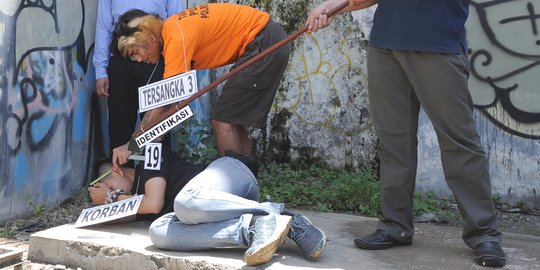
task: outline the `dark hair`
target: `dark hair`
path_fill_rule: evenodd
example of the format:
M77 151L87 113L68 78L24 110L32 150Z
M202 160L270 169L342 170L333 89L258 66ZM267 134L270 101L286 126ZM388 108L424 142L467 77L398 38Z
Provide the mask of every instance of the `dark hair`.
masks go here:
M122 36L129 36L136 32L139 29L136 27L131 27L127 24L132 20L139 17L143 17L150 14L142 10L138 9L131 9L126 12L120 16L118 21L115 25L113 30L111 34L111 41L109 46L109 50L111 54L116 55L120 55L118 48L118 39Z

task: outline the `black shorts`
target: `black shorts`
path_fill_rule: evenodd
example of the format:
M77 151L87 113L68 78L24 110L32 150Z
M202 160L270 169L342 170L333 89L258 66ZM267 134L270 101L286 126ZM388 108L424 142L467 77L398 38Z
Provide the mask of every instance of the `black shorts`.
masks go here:
M280 82L287 66L291 49L290 42L280 48L247 67L231 78L226 82L219 97L213 107L212 114L212 119L225 123L236 124L248 127L261 128L265 125L267 115L270 109ZM283 28L277 23L270 20L267 24L255 38L247 47L244 53L231 68L231 71L246 61L268 48L287 37L287 35Z

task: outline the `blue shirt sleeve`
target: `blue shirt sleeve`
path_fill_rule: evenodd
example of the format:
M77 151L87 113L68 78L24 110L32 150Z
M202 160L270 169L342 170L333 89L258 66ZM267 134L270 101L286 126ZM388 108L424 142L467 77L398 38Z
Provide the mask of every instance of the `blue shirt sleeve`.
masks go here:
M94 50L93 63L95 68L95 72L96 80L102 78L108 78L107 71L108 62L109 54L109 49L110 37L113 26L113 21L111 5L111 0L99 0L98 5L95 36Z
M167 0L167 17L171 17L170 16L178 13L184 10L183 4L181 0Z

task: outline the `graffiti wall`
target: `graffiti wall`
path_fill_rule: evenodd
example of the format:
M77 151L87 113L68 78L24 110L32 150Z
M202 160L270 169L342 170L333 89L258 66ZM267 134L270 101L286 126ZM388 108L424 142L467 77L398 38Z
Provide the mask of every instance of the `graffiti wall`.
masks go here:
M256 145L259 158L267 160L286 162L295 162L301 160L309 162L322 162L334 167L341 168L345 167L356 168L372 162L375 155L375 145L376 141L370 121L367 101L366 54L367 41L373 9L337 17L330 28L310 35L304 33L292 41L293 47L288 66L267 121L266 129L256 130L252 133ZM222 2L238 2L269 12L273 20L281 24L290 35L303 28L309 11L320 1L283 1L218 1Z
M96 164L108 154L108 136L106 99L95 94L95 74L92 62L97 8L97 0L2 0L0 7L0 155L2 159L0 166L0 223L16 217L25 216L44 208L52 207L86 188L86 184L95 176ZM208 121L210 97L204 96L190 104L195 114L195 120L191 126L176 130L172 136L174 147L179 148L188 155L205 147L201 142L201 136L210 133ZM200 89L210 83L210 71L202 70L197 73ZM185 6L193 5L193 1L184 1ZM183 132L183 136L176 136L176 132Z
M320 31L311 35L303 35L293 42L295 46L289 63L289 67L269 120L269 129L266 136L270 144L274 146L275 159L284 159L283 154L286 153L285 159L307 158L316 162L323 161L333 167L343 167L356 168L371 162L374 156L375 139L369 117L367 93L366 62L367 34L370 30L364 27L366 22L351 23L351 14L336 19L328 31ZM294 29L299 29L304 25L300 20ZM359 18L369 18L367 15ZM283 132L289 133L284 137Z
M95 139L91 131L99 129L96 115L92 114L91 106L97 106L94 93L95 81L90 59L92 50L96 11L96 0L4 0L0 6L0 102L1 106L0 133L0 155L2 159L0 166L0 220L4 221L10 218L27 214L40 207L45 207L62 201L80 190L81 186L90 175L92 159L95 150L91 146Z

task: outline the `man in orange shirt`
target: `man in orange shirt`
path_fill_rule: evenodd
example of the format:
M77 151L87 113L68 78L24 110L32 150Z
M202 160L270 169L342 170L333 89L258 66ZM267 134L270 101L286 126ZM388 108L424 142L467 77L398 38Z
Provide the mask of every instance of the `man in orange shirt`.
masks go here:
M223 3L212 3L194 7L172 16L164 21L158 16L150 15L136 18L129 21L120 20L116 28L118 35L118 49L123 56L140 62L157 63L162 53L165 60L164 78L183 73L193 69L210 69L234 63L232 69L285 38L286 34L283 28L277 23L270 20L269 14L247 6ZM290 44L285 45L240 72L225 83L222 93L213 107L212 122L219 154L223 156L226 150L230 150L243 155L251 155L251 143L245 127L262 128L265 122L279 84L287 65L291 49ZM130 153L126 144L113 151L113 161L116 165L125 163ZM147 112L142 121L143 125L169 108L165 106Z

